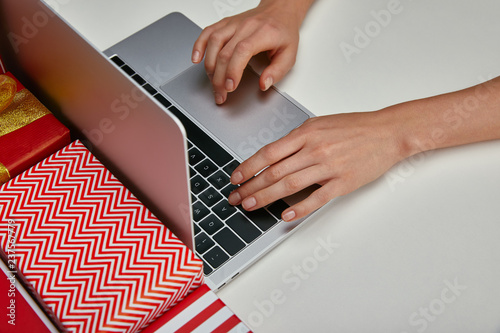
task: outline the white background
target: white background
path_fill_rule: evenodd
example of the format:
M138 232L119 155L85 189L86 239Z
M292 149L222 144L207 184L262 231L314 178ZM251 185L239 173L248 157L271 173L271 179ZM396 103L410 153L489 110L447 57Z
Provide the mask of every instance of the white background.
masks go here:
M219 292L219 296L256 332L500 332L500 140L448 149L416 156L397 165L378 180L328 205L310 222ZM465 88L500 74L500 1L432 0L401 0L396 13L385 27L373 28L374 19L370 12L387 8L390 0L361 0L355 1L317 0L303 25L297 64L279 87L317 115L375 110L397 103ZM226 0L50 0L51 4L96 46L103 50L169 12L180 11L202 27L255 6L259 1ZM368 45L348 59L341 51L342 42L353 46L357 28L364 29L368 25L374 29ZM321 244L335 243L331 254Z

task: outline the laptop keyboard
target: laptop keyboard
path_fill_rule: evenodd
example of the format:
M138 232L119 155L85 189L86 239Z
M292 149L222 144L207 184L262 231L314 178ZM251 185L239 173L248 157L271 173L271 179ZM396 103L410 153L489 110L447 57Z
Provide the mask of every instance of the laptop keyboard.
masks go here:
M280 221L281 212L289 206L284 201L280 200L267 207L251 212L246 212L242 208L230 205L227 200L228 196L238 186L230 184L230 175L239 164L237 160L180 111L167 99L116 55L109 58L158 101L178 118L186 129L188 141L188 156L191 188L192 208L195 238L195 249L198 255L204 262L204 273L208 275L253 242L273 226Z

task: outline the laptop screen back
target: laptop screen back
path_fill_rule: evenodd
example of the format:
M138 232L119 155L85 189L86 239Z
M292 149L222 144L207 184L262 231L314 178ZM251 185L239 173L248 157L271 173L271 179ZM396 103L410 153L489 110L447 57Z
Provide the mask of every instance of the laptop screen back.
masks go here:
M46 99L48 105L54 105L60 115L78 132L84 136L87 146L145 205L185 243L193 249L192 223L191 225L185 133L179 122L161 107L137 85L56 14L39 0L20 0L16 1L4 1L2 5L5 18L4 25L13 49L21 66Z

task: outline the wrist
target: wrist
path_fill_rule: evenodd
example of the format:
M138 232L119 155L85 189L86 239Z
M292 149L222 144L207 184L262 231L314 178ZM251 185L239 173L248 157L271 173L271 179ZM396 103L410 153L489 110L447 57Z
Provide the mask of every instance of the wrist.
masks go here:
M296 20L300 26L304 19L308 11L312 4L316 0L260 0L259 6L273 7L281 11L287 9L288 11L293 10L293 15L295 16Z
M419 106L414 102L408 102L391 106L378 111L383 118L389 129L394 139L395 153L398 161L402 160L416 154L431 149L428 145L423 144L425 140L425 134L419 131L421 120L418 110Z
M404 103L387 108L385 112L391 113L397 128L396 132L399 138L402 156L408 157L421 152L495 139L500 139L500 100L500 77L482 84L454 92Z

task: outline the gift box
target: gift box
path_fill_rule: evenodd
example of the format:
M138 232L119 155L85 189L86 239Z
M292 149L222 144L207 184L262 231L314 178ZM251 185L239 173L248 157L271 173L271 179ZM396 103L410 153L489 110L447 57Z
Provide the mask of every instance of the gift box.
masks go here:
M179 333L202 332L209 332L222 333L229 332L242 333L251 332L247 326L237 317L207 285L203 285L189 295L181 302L154 322L143 331L143 333L149 333L174 332Z
M48 313L61 323L64 330L75 332L132 332L141 330L203 283L202 262L127 190L78 140L67 146L11 180L0 187L0 245L7 260L15 259L18 270L47 306Z
M8 269L2 260L0 260L0 308L5 310L5 314L0 321L1 333L16 333L20 332L43 333L58 332L40 308L17 280L18 278L15 272Z
M0 75L0 184L4 183L53 153L70 143L70 134L68 129L60 122L55 117L44 105L9 72Z

